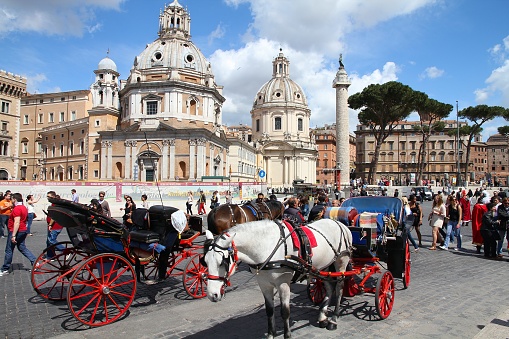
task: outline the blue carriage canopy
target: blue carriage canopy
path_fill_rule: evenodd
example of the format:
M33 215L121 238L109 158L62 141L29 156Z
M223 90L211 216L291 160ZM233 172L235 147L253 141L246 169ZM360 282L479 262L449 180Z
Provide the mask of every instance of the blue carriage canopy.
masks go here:
M344 201L341 207L355 207L360 215L362 212L380 213L383 215L394 215L395 219L401 224L402 212L402 202L399 198L393 197L364 196L362 197L353 197L348 199Z

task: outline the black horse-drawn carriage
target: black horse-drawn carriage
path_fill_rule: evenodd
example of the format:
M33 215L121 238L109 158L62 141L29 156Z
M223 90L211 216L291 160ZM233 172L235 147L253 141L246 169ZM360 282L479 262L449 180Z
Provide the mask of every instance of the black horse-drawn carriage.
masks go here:
M162 245L169 234L176 232L171 223L171 215L178 210L167 206L152 206L137 225L136 229L130 229L116 220L98 213L88 206L59 199L49 199L52 204L48 209L48 215L67 230L70 242L62 242L51 246L43 251L34 264L32 271L32 285L39 295L50 300L67 300L68 306L74 317L84 324L91 326L102 326L116 321L127 311L135 297L137 283L141 274L144 279L151 280L157 277L160 257L169 257L166 276L182 276L184 288L189 295L195 298L203 298L206 294L206 270L199 261L202 247L193 243L201 233L201 219L190 219L190 226L195 229L181 235L170 249ZM159 251L168 251L170 256L160 256ZM51 258L48 253L56 253ZM138 214L144 214L141 209Z

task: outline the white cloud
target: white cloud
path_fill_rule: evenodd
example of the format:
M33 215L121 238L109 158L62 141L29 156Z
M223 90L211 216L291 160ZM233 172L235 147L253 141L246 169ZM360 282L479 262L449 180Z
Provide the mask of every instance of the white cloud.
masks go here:
M442 70L434 66L424 69L426 70L418 77L421 79L429 78L430 79L434 79L440 77L444 74L444 70Z
M95 18L94 9L97 8L119 10L121 3L126 0L54 0L50 1L30 0L18 1L20 0L3 0L0 6L0 34L18 31L32 31L50 35L61 35L82 36L85 31L94 31L99 28L98 23L94 22Z
M32 93L38 93L39 91L39 87L40 85L48 80L45 74L41 73L36 74L28 76L24 75L27 79L27 92Z
M208 42L210 46L214 41L214 40L222 38L225 34L225 30L222 25L221 22L216 28L215 30L210 33L208 37Z
M491 97L501 98L493 105L500 105L505 107L509 107L509 54L508 56L509 48L509 35L503 39L502 44L498 44L488 50L490 51L495 60L500 62L501 66L493 70L490 75L484 82L488 85L483 88L475 90L474 93L476 97L476 102L481 103L486 103Z
M373 1L351 0L347 1L327 0L316 1L311 4L309 0L249 0L250 6L254 20L251 26L251 35L279 42L297 50L310 51L319 51L327 55L334 54L336 55L345 50L344 36L351 31L372 27L398 16L409 14L422 7L436 2L436 0L405 0ZM227 4L235 6L248 1L228 0Z

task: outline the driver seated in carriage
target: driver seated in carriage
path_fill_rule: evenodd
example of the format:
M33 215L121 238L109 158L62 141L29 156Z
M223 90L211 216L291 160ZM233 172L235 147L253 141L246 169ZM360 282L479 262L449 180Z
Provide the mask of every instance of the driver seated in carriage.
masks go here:
M292 197L287 200L287 207L283 215L283 219L287 220L288 221L294 226L298 226L306 223L305 219L300 210L298 207L299 203L298 199L296 197Z

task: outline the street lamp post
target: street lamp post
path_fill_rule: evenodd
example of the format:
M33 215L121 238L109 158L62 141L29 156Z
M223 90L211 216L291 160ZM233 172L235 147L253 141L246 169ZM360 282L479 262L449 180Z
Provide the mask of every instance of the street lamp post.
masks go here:
M459 186L461 186L460 179L461 175L460 164L460 143L459 124L459 117L458 106L458 102L456 99L456 103L457 123L457 181L456 185Z

